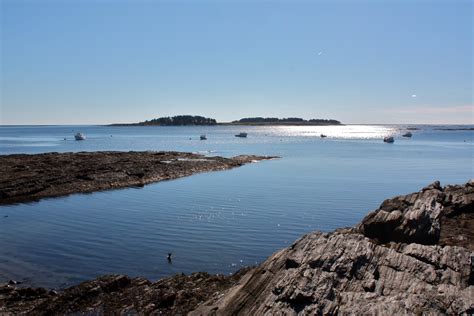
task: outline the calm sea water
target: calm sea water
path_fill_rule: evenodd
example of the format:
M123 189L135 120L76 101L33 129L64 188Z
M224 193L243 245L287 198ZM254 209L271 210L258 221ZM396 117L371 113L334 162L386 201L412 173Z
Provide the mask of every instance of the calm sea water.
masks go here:
M369 211L374 209L386 198L415 191L437 179L444 184L464 183L473 177L474 131L438 131L436 126L420 126L411 139L400 137L405 126L365 126L331 127L127 127L77 126L0 126L0 154L111 150L173 150L198 152L208 155L232 156L242 154L279 155L281 159L253 164L232 170L195 175L191 177L149 185L139 189L134 188L88 194L79 194L32 203L0 207L0 282L15 279L35 286L64 287L102 274L119 273L156 279L181 272L206 271L213 273L231 273L243 266L259 263L272 253L288 245L305 233L316 230L329 231L338 227L354 225ZM73 134L79 131L87 135L87 141L73 141ZM387 135L396 135L395 144L384 144L381 139ZM247 139L236 138L232 135L242 131L250 133ZM169 265L166 259L167 252L174 252L174 261ZM207 134L208 141L199 141L199 134ZM325 140L319 137L322 132L328 136Z

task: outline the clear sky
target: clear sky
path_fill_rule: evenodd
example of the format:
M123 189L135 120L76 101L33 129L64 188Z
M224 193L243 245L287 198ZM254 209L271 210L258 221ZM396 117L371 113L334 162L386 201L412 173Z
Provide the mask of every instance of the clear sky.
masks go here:
M218 1L72 0L68 1L26 0L1 0L1 124L97 124L117 122L135 122L162 116L185 114L203 115L226 121L252 116L332 118L348 123L474 123L473 80L473 0L327 1Z

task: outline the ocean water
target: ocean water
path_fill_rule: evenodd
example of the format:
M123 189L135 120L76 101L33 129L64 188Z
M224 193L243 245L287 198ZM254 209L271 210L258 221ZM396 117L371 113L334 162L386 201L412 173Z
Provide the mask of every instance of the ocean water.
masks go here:
M386 198L415 191L437 179L446 184L464 183L474 177L474 131L437 131L441 126L418 126L411 139L400 137L407 126L348 125L336 127L246 127L226 126L204 127L117 127L93 126L0 126L0 154L112 150L172 150L198 152L207 155L235 156L241 154L278 155L281 159L256 163L227 171L198 174L190 177L133 188L47 199L32 203L0 206L0 282L15 279L35 286L64 287L104 274L118 273L145 277L154 280L177 273L199 271L228 274L244 266L257 264L279 249L287 246L304 234L315 230L328 231L357 223ZM87 135L87 140L79 142L73 140L73 134L79 131ZM382 143L382 137L395 134L395 144ZM242 131L248 132L248 138L243 139L232 136ZM168 252L174 253L171 265L165 258ZM208 141L199 141L200 134L207 134ZM328 138L319 138L323 132Z

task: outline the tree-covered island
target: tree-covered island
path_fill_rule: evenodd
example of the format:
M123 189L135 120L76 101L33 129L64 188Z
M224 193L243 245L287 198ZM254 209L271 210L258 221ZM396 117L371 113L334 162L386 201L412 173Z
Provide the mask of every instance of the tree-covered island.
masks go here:
M341 125L341 122L333 119L312 119L306 120L301 118L291 117L285 118L281 118L266 117L268 118L260 117L254 117L250 118L244 118L234 121L230 124L239 125Z
M216 119L203 117L204 116L182 115L170 117L162 117L144 121L143 122L133 123L111 124L113 126L185 126L208 125L310 125L308 126L314 125L318 126L323 125L325 126L330 125L341 125L341 122L333 119L311 119L307 120L295 117L281 118L265 117L260 117L242 118L242 119L230 122L222 122L218 123Z
M212 118L207 118L202 116L184 115L177 115L179 116L167 117L162 117L144 121L137 123L111 124L114 126L178 126L199 125L216 125L217 121Z

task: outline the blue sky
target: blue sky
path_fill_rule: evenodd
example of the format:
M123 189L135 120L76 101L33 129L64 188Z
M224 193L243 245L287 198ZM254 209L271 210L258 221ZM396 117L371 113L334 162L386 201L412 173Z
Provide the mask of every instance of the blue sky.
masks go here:
M309 118L334 118L346 123L474 123L473 88L473 6L471 0L391 1L136 1L87 0L55 1L1 0L1 124L97 124L117 122L134 122L161 116L184 114L204 115L225 121L251 116L295 116Z

